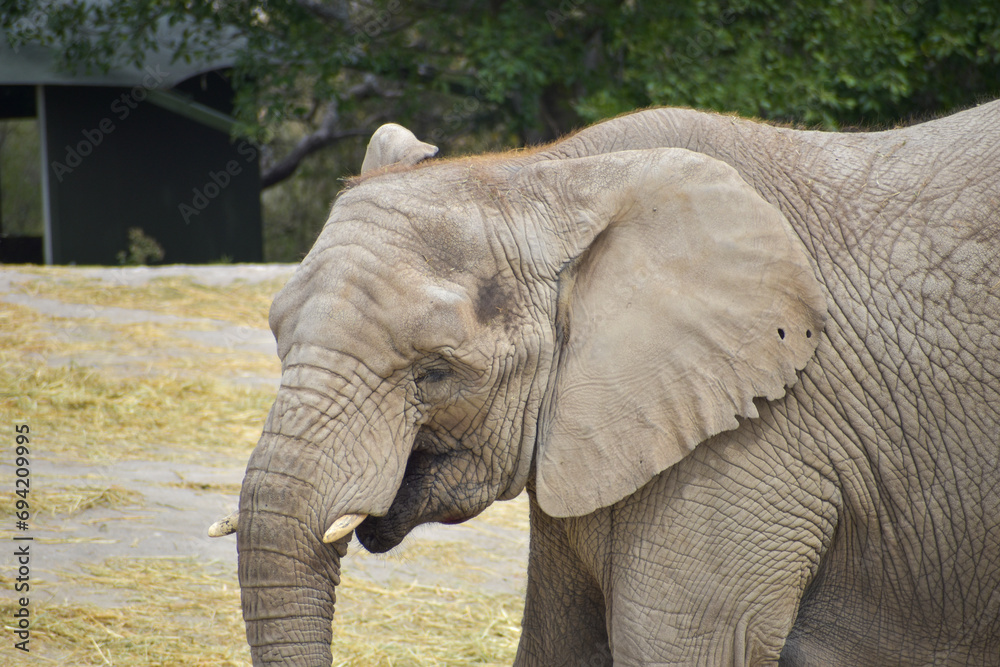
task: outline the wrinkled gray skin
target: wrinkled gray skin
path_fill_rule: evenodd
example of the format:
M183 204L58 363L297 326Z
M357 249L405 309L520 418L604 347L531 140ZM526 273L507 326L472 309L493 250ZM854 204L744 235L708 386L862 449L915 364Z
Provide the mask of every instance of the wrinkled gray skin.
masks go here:
M347 512L371 515L356 531L363 546L376 552L390 549L420 522L463 520L527 488L531 501L531 549L519 665L758 664L818 665L998 664L1000 646L1000 103L994 102L933 122L881 133L835 134L782 129L727 116L672 109L649 110L608 121L532 153L435 162L368 175L337 200L316 245L272 306L271 321L283 362L282 385L248 469L240 500L239 571L253 664L327 665L342 541L328 546L319 540L332 521ZM683 186L670 190L671 164L689 164L691 184L732 177L714 161L660 148L678 146L729 164L763 200L782 212L806 270L786 281L794 321L819 323L804 341L805 324L771 329L748 363L781 368L748 389L729 389L756 370L724 373L760 332L740 321L707 326L729 337L716 371L698 374L705 352L680 360L691 387L656 374L687 341L657 309L686 294L695 295L681 315L701 318L699 290L731 263L702 255L673 291L659 292L660 271L684 258L638 268L639 321L620 290L595 306L585 301L672 227L656 224L642 242L618 232L670 210L685 220ZM612 415L576 396L590 392L628 410ZM763 280L751 277L730 291L750 304ZM558 479L575 465L591 468L573 489ZM689 406L686 396L707 386L714 397ZM599 338L624 320L625 342ZM617 456L616 443L639 439L641 449ZM800 346L786 359L767 355L785 343ZM655 378L631 383L649 365ZM717 197L724 209L745 200Z

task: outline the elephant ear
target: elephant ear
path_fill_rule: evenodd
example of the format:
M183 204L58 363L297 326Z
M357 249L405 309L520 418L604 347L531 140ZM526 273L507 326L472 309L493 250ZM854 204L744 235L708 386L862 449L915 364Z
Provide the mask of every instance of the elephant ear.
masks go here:
M437 154L438 150L436 146L419 141L411 131L397 124L389 123L381 126L372 136L369 142L361 170L362 174L395 164L412 165Z
M809 265L805 249L781 213L757 194L728 164L682 149L654 149L535 164L522 175L546 202L559 198L559 208L546 204L558 222L548 248L551 269L559 272L560 298L557 326L562 342L542 417L536 464L536 492L541 508L552 516L579 516L619 501L677 462L710 436L738 427L740 418L758 417L753 398L779 399L814 353L826 315L825 297Z

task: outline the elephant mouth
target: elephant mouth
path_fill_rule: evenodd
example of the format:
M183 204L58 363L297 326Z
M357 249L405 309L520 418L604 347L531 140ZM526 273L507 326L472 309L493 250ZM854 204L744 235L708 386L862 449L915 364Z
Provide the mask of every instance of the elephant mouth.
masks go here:
M490 502L482 502L483 489L481 484L449 486L442 481L451 477L444 472L462 468L458 459L462 457L453 453L441 454L415 449L409 458L402 482L391 505L384 516L368 516L355 530L356 537L365 549L373 553L383 553L397 547L415 527L423 523L436 522L452 525L462 523L478 515Z
M409 532L409 529L400 530L395 524L385 521L386 517L374 517L370 516L355 529L355 535L363 547L371 553L384 553L398 546Z
M454 519L444 519L439 522L446 525L458 525L464 523L474 517L464 517L466 518Z

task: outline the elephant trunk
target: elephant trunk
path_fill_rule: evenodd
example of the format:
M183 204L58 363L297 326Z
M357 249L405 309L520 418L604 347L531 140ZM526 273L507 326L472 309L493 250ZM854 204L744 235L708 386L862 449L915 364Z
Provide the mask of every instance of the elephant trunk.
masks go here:
M243 614L254 665L331 665L330 646L336 587L340 582L340 563L355 527L368 515L382 516L388 510L402 481L410 446L399 422L379 418L384 413L403 413L405 392L375 394L373 387L392 388L367 376L345 383L350 374L326 371L321 353L300 346L285 356L281 387L264 425L263 434L250 457L240 496L237 541ZM379 405L380 411L374 416L357 407Z
M330 665L335 588L340 583L340 564L354 529L368 514L383 515L391 504L402 478L406 460L403 438L393 437L392 423L368 418L348 400L338 401L308 387L321 387L331 383L330 374L320 371L315 364L300 364L285 372L282 380L293 386L282 386L265 424L262 436L249 460L241 492L238 519L238 567L243 613L254 665ZM369 402L370 394L355 391L352 398L359 403ZM378 404L386 405L391 400L379 395Z
M282 475L260 470L248 470L241 493L238 537L239 569L243 613L254 666L283 665L310 667L331 664L331 626L336 601L335 588L340 582L340 561L346 552L350 533L330 545L322 542L323 530L315 513L302 509L321 506L318 493L304 494L303 485Z

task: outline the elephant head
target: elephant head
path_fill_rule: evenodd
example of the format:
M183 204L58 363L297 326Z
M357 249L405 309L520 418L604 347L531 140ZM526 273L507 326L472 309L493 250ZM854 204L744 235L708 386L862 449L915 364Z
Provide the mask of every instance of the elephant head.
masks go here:
M362 546L379 553L395 547L418 523L461 522L477 515L494 501L516 497L530 481L542 509L553 516L581 515L619 500L686 455L699 442L756 415L755 397L780 398L813 353L825 315L825 302L801 245L782 216L723 163L679 148L627 151L577 159L545 160L532 153L457 159L388 168L393 160L413 162L434 153L408 133L392 129L368 152L363 175L339 196L317 241L271 307L270 321L282 363L281 386L246 471L238 518L239 575L253 664L328 664L339 563L353 527Z

